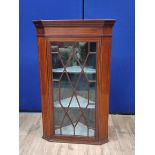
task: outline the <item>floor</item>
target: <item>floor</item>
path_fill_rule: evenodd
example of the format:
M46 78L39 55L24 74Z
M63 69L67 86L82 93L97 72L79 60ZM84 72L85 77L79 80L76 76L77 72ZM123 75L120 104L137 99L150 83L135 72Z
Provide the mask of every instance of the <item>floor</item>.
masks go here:
M20 144L19 149L20 155L134 155L135 145L135 130L134 123L135 119L133 115L109 115L109 142L105 144L101 145L94 145L76 144L60 143L48 142L40 137L42 137L42 130L41 113L20 113L19 123L20 131L19 136L20 134Z

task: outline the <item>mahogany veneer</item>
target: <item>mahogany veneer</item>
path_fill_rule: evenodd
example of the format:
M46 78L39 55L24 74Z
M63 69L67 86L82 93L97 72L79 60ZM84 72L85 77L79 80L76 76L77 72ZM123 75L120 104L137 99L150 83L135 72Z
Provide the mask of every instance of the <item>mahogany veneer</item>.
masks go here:
M34 20L33 22L36 27L37 32L38 54L40 70L40 82L42 105L43 134L43 138L49 141L67 142L78 143L101 144L108 141L108 123L109 101L110 68L111 47L112 37L112 28L116 20L105 20L99 19L101 20ZM74 78L81 80L79 74L84 77L87 82L82 81L83 83L78 90L84 92L77 95L77 89L71 89L65 87L66 83L71 86ZM63 53L70 55L67 61L69 65L63 65L64 58L63 57ZM70 94L70 89L74 98L71 101L72 96L64 98L66 92ZM88 55L84 60L81 56L85 51ZM83 120L78 121L74 121L79 114ZM72 134L68 129L72 124L74 132ZM60 123L63 112L65 113L64 117L64 122ZM84 83L88 83L88 89L84 88ZM57 81L60 87L55 87ZM95 65L93 69L87 67ZM90 90L92 94L89 99ZM85 106L88 100L88 105L86 108ZM93 53L92 49L95 49L95 53ZM88 62L88 57L92 58ZM64 75L67 79L62 79ZM70 109L73 111L68 115L70 110ZM78 53L79 51L81 55L79 57ZM59 61L59 63L55 63L54 61ZM70 99L70 105L67 103ZM76 86L80 85L80 81ZM75 129L78 125L79 129ZM83 131L87 128L87 132ZM72 61L73 57L76 60ZM58 69L53 67L58 66ZM60 86L61 83L65 86ZM58 97L57 101L54 100ZM83 121L84 119L88 124ZM86 95L88 90L88 96ZM82 66L82 61L84 62ZM60 78L58 78L60 73Z

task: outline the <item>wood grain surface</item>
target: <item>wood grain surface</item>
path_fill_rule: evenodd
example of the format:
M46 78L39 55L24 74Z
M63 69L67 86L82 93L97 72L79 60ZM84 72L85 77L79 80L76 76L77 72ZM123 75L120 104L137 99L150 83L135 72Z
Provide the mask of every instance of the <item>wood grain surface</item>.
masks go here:
M109 131L108 135L109 139L109 142L102 145L95 145L79 144L61 143L49 142L41 138L42 136L42 124L41 113L20 113L19 123L20 131L19 136L20 134L20 144L19 148L20 152L20 155L134 155L135 145L135 120L133 115L109 115L109 127L108 125Z
M37 39L38 49L39 67L40 75L40 79L42 106L43 134L43 138L49 141L71 142L75 143L102 144L108 141L108 120L109 104L109 100L110 68L111 50L112 34L112 29L116 20L108 19L99 20L37 20L33 21L36 28ZM53 92L53 88L51 82L53 78L51 72L53 68L51 61L50 47L52 42L64 42L62 41L76 42L80 41L81 42L92 42L90 41L96 42L97 46L96 57L97 55L96 62L96 90L95 95L96 93L95 122L95 136L93 137L76 136L56 135L54 133L54 109Z

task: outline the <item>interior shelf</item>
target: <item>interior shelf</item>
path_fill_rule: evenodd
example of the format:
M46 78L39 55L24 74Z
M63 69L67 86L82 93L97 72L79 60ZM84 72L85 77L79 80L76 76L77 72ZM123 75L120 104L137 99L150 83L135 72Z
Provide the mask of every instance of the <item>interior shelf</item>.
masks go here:
M82 69L81 68L80 66L73 66L69 67L66 67L67 72L70 73L80 73ZM96 73L96 69L91 68L87 67L84 67L84 72L88 74L95 74ZM55 68L57 69L53 69L51 70L55 73L62 73L64 70L64 68Z
M80 96L77 96L79 103L81 108L85 108L86 107L88 103L88 99L85 98ZM79 108L79 106L75 96L73 96L71 103L69 107L72 108ZM67 108L71 99L71 97L67 98L61 100L61 104L62 104L64 108ZM87 108L90 109L94 109L95 107L95 102L90 100L89 99L89 104ZM60 103L58 102L60 101L55 101L54 103L54 107L61 107Z
M93 129L88 129L87 126L80 122L78 122L75 128L75 135L88 136L89 135L90 136L94 136L95 133ZM61 128L62 134L65 135L74 135L74 130L72 124ZM60 134L60 129L56 129L55 132L55 134ZM73 123L74 125L76 124L74 123Z

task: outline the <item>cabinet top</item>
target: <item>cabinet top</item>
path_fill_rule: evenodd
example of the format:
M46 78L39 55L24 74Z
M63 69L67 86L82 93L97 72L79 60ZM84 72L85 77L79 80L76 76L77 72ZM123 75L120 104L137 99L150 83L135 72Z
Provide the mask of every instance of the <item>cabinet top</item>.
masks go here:
M114 19L83 19L85 20L81 19L83 20L33 20L33 22L36 27L36 28L51 27L101 27L108 26L112 27L114 25L115 21Z

